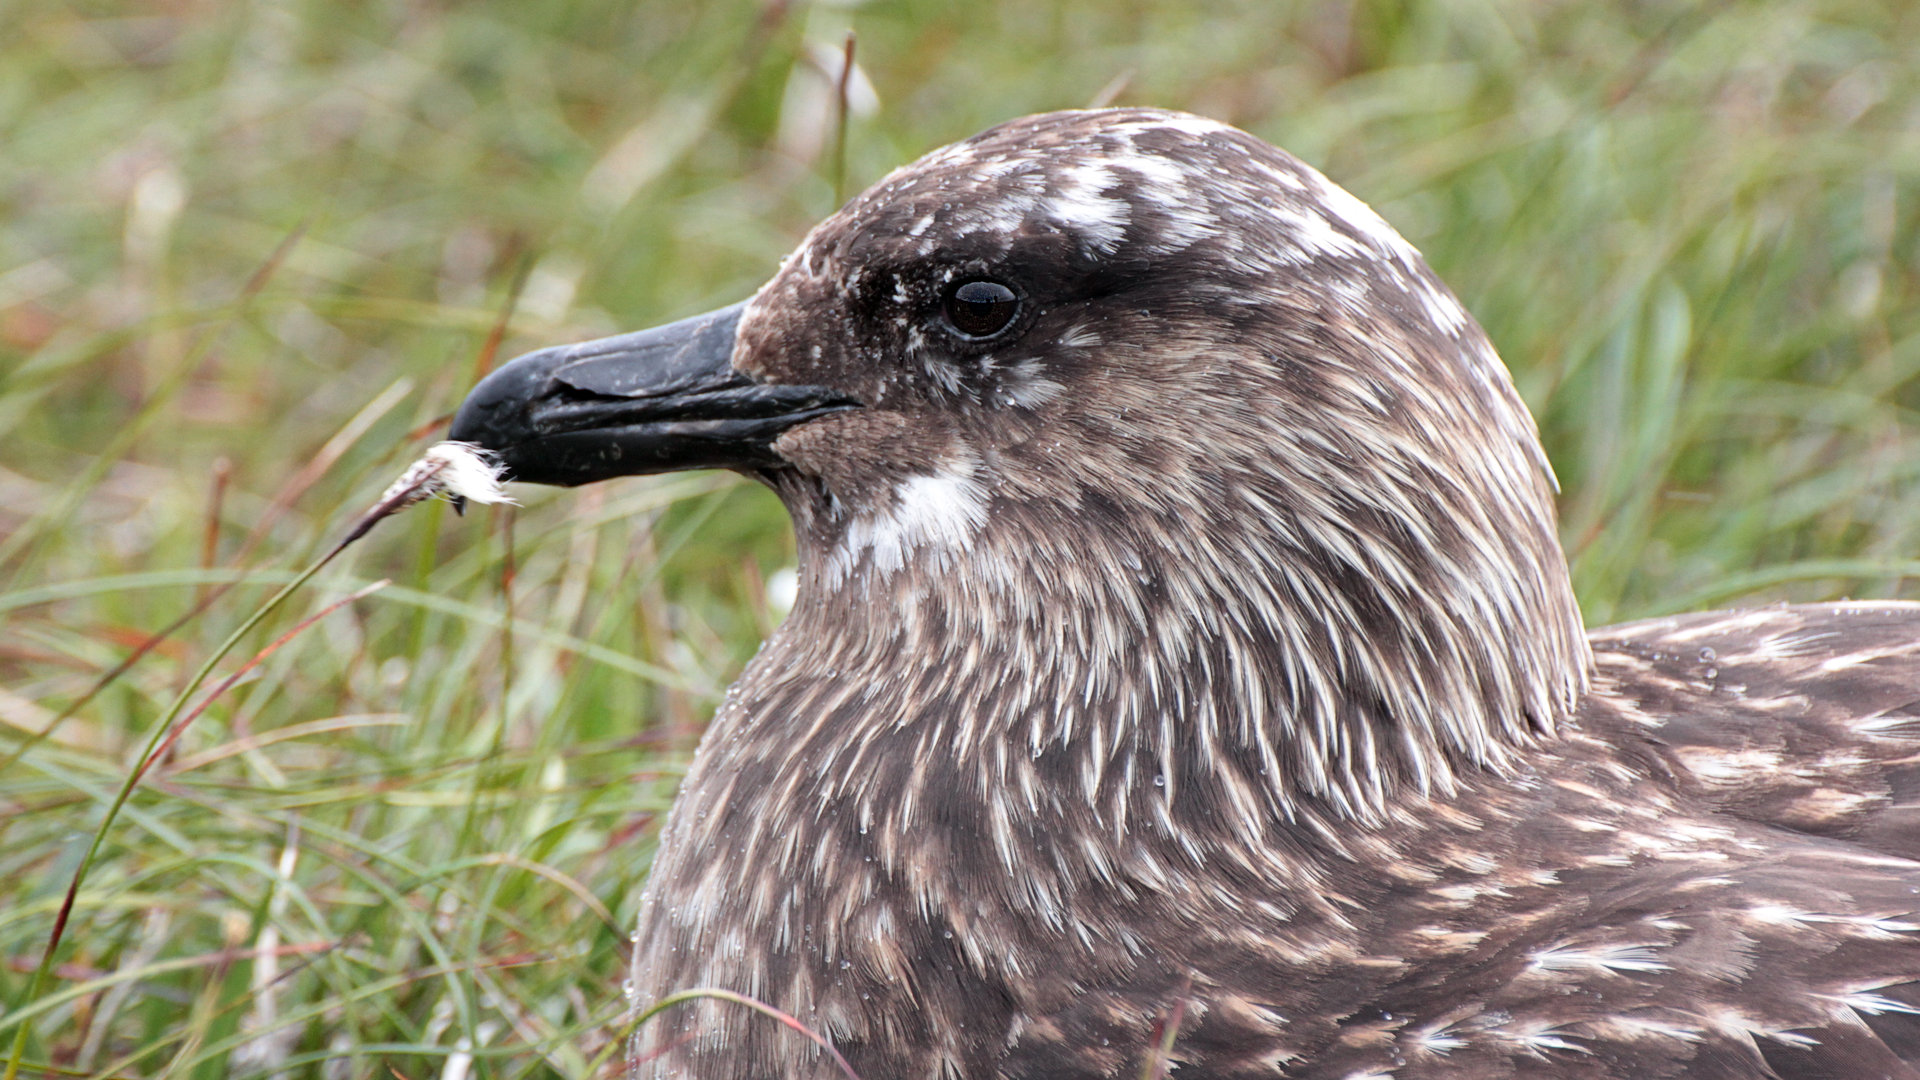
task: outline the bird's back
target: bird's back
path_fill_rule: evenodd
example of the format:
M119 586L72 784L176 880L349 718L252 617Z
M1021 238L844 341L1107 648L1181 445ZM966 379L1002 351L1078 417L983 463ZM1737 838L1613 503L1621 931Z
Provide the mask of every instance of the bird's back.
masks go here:
M1699 614L1603 629L1593 634L1597 677L1573 732L1518 791L1498 786L1469 793L1455 808L1475 819L1465 831L1433 844L1432 881L1398 886L1374 910L1367 963L1393 972L1379 981L1354 968L1370 992L1284 1075L1305 1078L1391 1075L1402 1080L1501 1076L1747 1078L1920 1077L1920 823L1913 795L1920 774L1920 604L1827 604ZM1475 868L1453 849L1482 834L1488 864Z
M1643 746L1650 767L1690 795L1732 817L1759 825L1840 841L1881 855L1920 860L1920 603L1871 602L1771 607L1745 611L1700 613L1605 628L1591 634L1600 672L1585 724L1621 746Z

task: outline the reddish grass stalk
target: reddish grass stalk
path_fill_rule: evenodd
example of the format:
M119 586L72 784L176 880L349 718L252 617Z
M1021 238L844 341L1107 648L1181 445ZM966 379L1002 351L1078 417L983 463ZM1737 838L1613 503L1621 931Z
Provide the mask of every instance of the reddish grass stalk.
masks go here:
M522 256L511 280L507 294L495 321L475 358L470 383L477 383L493 369L500 347L509 329L511 320L535 262L533 255L529 253Z
M143 759L132 776L132 784L137 785L154 763L166 755L184 732L211 704L267 658L326 616L391 584L390 579L381 579L325 607L303 620L257 653L207 693L198 705L177 720L157 747Z
M207 591L184 613L167 625L149 636L112 668L100 676L86 692L60 711L38 732L28 738L10 754L0 760L1 774L48 738L67 720L76 714L147 655L188 623L201 614L243 579L236 577Z
M836 203L844 203L846 199L846 146L850 104L849 97L851 80L855 62L856 42L855 32L849 28L845 39L841 70L837 74L835 89L836 107L833 176Z
M1164 1019L1156 1024L1152 1039L1153 1044L1141 1072L1141 1080L1165 1080L1172 1066L1171 1054L1183 1019L1191 987L1191 979L1184 982L1179 995Z
M212 466L212 480L202 538L201 564L202 570L210 570L216 563L225 496L232 476L232 466L229 459L223 456L216 459ZM203 584L196 599L203 599L208 589Z

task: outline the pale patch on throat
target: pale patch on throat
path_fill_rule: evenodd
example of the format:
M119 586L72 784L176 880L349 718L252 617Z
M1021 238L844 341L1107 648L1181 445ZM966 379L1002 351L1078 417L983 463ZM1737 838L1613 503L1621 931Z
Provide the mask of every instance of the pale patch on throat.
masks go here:
M822 584L832 588L846 581L857 572L888 576L912 561L936 567L946 566L969 547L987 517L987 494L972 464L963 461L946 463L938 472L911 477L894 485L890 497L877 505L847 511L846 525L823 566Z

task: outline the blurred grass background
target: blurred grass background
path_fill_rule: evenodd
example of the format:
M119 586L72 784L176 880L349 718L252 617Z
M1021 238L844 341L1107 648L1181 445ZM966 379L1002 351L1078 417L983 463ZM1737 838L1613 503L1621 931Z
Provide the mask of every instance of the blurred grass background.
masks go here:
M207 710L110 829L47 987L28 995L61 896L108 801L186 678L269 591L322 550L436 432L502 332L499 355L687 314L744 296L836 198L831 71L848 28L859 34L844 171L854 188L930 148L1011 116L1098 99L1186 108L1234 122L1291 149L1373 204L1427 254L1491 332L1540 418L1562 481L1564 533L1592 622L1737 601L1910 594L1920 536L1914 409L1920 400L1920 4L1847 0L1735 3L1350 0L771 4L744 0L145 0L135 3L0 0L0 700L0 1046L26 1024L28 1076L588 1076L619 1025L625 941L656 824L703 717L774 618L763 585L791 561L782 512L754 487L706 473L520 495L528 506L455 518L436 503L387 524L249 638L222 672L323 604L383 575L396 584L318 623ZM27 740L218 582L241 582L37 744Z

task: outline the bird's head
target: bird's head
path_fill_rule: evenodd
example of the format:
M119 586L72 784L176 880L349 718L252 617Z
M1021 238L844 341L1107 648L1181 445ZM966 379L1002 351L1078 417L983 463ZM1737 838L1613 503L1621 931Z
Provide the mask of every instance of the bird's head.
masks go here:
M1556 535L1552 480L1531 419L1485 335L1414 250L1372 210L1301 162L1236 128L1184 114L1127 109L1046 114L1007 123L898 169L816 228L751 301L660 329L529 354L493 373L464 404L451 435L496 451L515 478L560 485L687 468L730 467L759 476L781 493L801 538L803 605L848 592L1011 594L1100 606L1108 623L1052 635L1059 650L1139 652L1212 669L1266 663L1313 787L1341 786L1337 771L1448 786L1462 763L1493 764L1564 717L1586 681L1587 650ZM981 601L982 619L1047 620L1046 601ZM1337 801L1374 804L1379 785L1364 783Z

